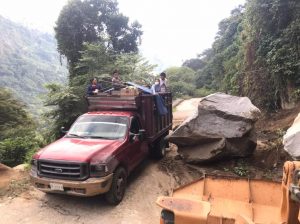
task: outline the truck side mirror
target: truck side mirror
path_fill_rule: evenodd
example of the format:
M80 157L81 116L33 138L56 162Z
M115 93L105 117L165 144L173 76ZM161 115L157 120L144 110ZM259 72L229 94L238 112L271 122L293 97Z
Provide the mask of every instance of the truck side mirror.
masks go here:
M144 129L140 129L139 132L139 140L142 141L145 139L146 135L146 130Z
M134 142L134 139L135 137L137 135L131 132L129 134L129 142L132 143Z
M66 127L62 126L60 130L62 133L67 133L69 131L65 130L65 128Z

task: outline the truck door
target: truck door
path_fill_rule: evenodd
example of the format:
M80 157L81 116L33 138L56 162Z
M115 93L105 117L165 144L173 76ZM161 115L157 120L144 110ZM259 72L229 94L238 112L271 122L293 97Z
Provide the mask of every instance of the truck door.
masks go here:
M147 154L147 143L146 145L145 141L140 141L138 137L139 136L135 136L129 143L129 151L130 151L128 160L130 161L130 166L131 170L133 168L141 162L141 160L143 160ZM132 117L129 132L135 134L139 134L139 130L141 129L141 126L139 121L137 117Z

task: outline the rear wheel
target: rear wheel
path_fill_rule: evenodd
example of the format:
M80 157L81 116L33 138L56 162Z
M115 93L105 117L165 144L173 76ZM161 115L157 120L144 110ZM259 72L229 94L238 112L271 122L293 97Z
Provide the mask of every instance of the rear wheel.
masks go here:
M163 209L161 213L161 223L170 224L174 224L174 213L171 211L170 211Z
M116 169L113 176L112 184L110 189L105 195L106 201L110 204L115 205L119 204L122 200L124 196L126 187L127 179L127 173L125 169L122 167L120 167Z
M166 153L166 146L167 142L165 141L164 137L162 137L154 144L154 148L153 146L151 153L153 158L158 159L160 159L164 157Z

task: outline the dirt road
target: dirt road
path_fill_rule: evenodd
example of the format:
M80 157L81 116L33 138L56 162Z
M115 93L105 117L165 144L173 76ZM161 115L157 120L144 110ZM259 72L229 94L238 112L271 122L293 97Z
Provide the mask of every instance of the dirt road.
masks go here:
M121 224L132 223L140 224L149 223L159 223L160 210L155 203L157 196L165 194L170 190L174 183L173 178L158 169L157 162L153 161L147 160L130 176L128 188L124 199L117 207L108 206L102 196L87 198L80 198L67 196L63 195L45 194L33 188L12 199L6 198L0 202L0 224L21 223L37 223L41 224L52 223L62 224L77 223L107 223L112 224L123 223Z
M188 117L192 115L197 111L197 107L199 102L201 98L194 98L186 100L185 100L178 105L173 113L173 120L174 126L176 126L186 119Z

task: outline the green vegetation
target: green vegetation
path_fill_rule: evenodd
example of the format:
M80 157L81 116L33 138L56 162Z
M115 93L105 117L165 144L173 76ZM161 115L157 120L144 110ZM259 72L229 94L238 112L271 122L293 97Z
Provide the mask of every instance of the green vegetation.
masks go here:
M190 68L186 67L171 67L166 70L169 86L169 87L173 93L174 97L178 98L176 97L194 96L195 91L196 87L195 82L195 71Z
M279 108L283 108L287 105L299 100L300 82L300 2L296 0L248 0L246 4L233 10L230 17L223 20L219 23L219 29L212 47L199 54L197 58L186 60L182 66L189 67L195 71L194 81L185 83L173 83L170 78L170 84L175 86L176 91L185 92L186 95L201 96L216 91L221 91L236 95L247 96L260 108L268 110L274 110ZM190 76L190 74L181 73L181 77ZM187 87L191 92L186 92ZM195 83L196 87L191 86Z
M0 16L0 80L1 78L0 87L0 162L10 166L14 166L24 162L29 162L32 154L41 146L44 144L43 137L40 133L41 131L41 114L46 110L43 106L42 97L46 92L45 84L54 82L59 83L66 83L67 71L65 65L61 65L59 55L56 49L56 41L52 35L41 33L35 30L30 30Z
M1 78L0 88L6 87L6 88L10 89L15 97L25 102L29 110L36 115L40 115L43 109L41 95L46 93L45 84L54 82L61 83L65 83L67 70L64 66L60 64L59 55L56 49L56 41L52 35L41 33L35 30L30 30L0 16L0 80Z
M24 162L39 146L42 142L35 130L36 130L36 125L26 110L24 105L14 98L11 92L5 89L0 89L0 152L0 162L10 166L14 166Z
M84 71L74 71L75 65L81 58L81 54L84 49L84 43L100 43L108 49L116 54L138 52L138 41L142 34L141 26L137 21L129 25L129 18L120 13L119 14L118 3L113 0L71 0L62 9L56 24L55 30L59 53L67 58L68 64L69 65L70 79Z
M197 70L196 79L197 88L204 88L217 91L224 91L232 94L248 96L256 105L263 109L272 110L284 107L287 104L299 99L300 71L300 2L296 0L248 0L246 4L232 11L231 16L220 22L219 26L219 30L211 49L205 51L197 57L205 64L201 69Z
M196 60L190 59L183 63L184 64L180 67L171 67L166 70L168 80L168 84L171 91L172 91L174 99L175 98L184 98L199 97L203 97L208 95L214 92L214 90L210 88L205 87L199 88L197 88L196 83L196 71L197 67L198 69L202 68L205 64L202 60L194 59Z

